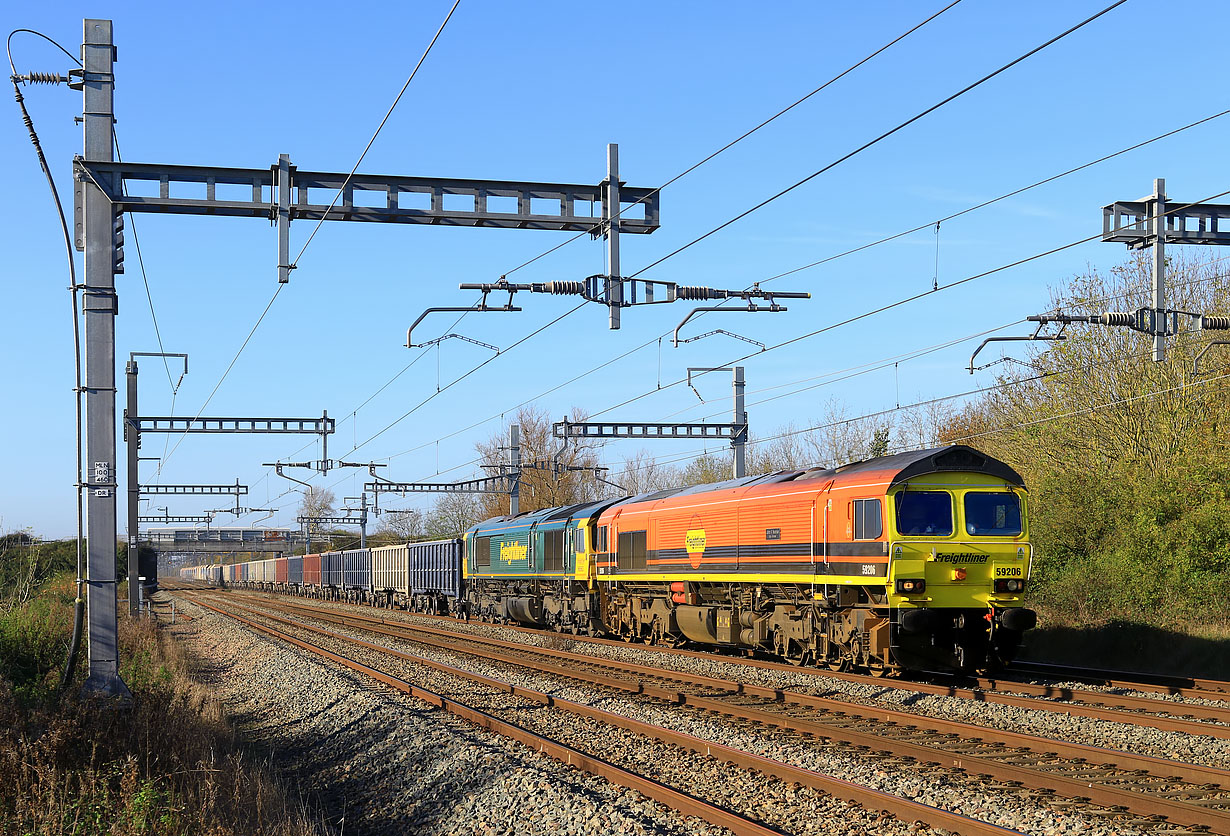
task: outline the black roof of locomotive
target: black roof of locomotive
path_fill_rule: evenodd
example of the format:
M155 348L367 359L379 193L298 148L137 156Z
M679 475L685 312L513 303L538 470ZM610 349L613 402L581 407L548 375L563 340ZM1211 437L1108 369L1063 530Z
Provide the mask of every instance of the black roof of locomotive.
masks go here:
M1024 487L1024 481L1012 467L1003 462L966 445L953 445L944 447L904 452L848 464L833 469L811 473L802 478L808 479L829 477L862 471L896 471L890 482L891 486L921 475L943 472L970 472L983 473L1020 487Z

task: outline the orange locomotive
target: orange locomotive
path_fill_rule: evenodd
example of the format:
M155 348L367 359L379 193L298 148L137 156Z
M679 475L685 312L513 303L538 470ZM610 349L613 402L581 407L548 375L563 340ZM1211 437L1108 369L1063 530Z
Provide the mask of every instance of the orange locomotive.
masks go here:
M992 669L1011 659L1024 632L1036 624L1036 614L1020 605L1032 558L1026 524L1026 493L1020 476L1009 466L964 445L896 454L837 468L787 472L628 498L576 522L587 534L577 538L575 580L588 576L598 622L604 631L652 641L685 641L771 651L789 660L886 672L902 669L961 670Z

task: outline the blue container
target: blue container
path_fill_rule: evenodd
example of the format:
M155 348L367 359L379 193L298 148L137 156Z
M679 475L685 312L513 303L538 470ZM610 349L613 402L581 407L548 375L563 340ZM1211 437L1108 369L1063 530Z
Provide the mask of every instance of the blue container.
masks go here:
M322 586L327 587L341 588L343 584L343 552L326 552L321 554L321 574Z
M372 569L371 554L369 549L356 549L342 551L343 567L343 586L348 589L356 589L370 591L372 582Z
M436 594L455 599L461 593L461 567L463 559L463 541L459 539L413 543L408 545L409 554L408 558L411 594Z
M303 556L292 556L287 559L287 569L288 577L287 582L291 584L299 585L303 584Z

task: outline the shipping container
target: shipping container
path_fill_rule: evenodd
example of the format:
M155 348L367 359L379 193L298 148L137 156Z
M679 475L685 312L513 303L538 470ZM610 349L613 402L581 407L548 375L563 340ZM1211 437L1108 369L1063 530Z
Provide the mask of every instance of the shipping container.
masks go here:
M373 586L375 591L398 596L404 598L408 592L407 582L408 580L407 567L408 548L405 544L371 548L373 571Z
M293 556L286 559L287 565L287 582L292 585L302 585L304 582L304 558L301 556Z
M317 554L311 554L303 556L303 583L309 586L320 587L322 584L321 559L321 555Z
M275 579L277 583L284 584L288 583L288 568L287 559L283 557L274 560L275 570Z
M410 586L412 595L435 595L455 599L461 594L461 566L463 558L463 542L459 539L444 540L408 544Z
M323 587L339 588L343 587L343 564L341 552L326 552L321 555L321 578Z
M371 589L372 574L371 569L371 554L369 549L356 549L342 551L343 565L343 586L347 589L367 591Z

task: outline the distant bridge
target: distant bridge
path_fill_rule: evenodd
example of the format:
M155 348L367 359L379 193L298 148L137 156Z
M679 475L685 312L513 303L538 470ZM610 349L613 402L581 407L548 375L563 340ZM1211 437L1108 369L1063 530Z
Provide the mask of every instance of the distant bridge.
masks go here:
M231 527L185 528L166 527L149 529L141 533L140 540L162 554L236 554L249 553L282 554L306 543L301 530L285 528L249 528Z

